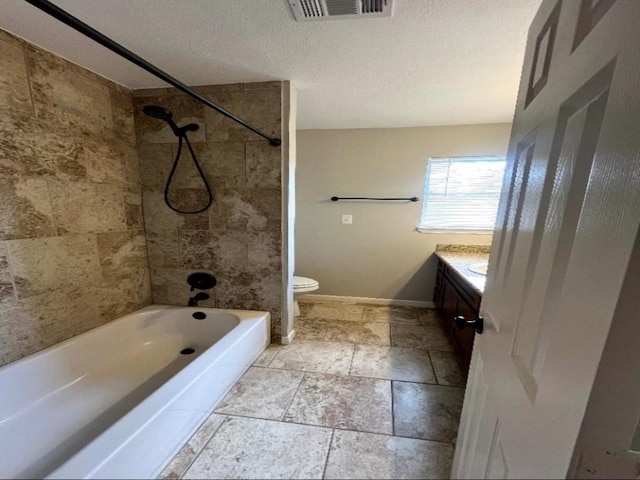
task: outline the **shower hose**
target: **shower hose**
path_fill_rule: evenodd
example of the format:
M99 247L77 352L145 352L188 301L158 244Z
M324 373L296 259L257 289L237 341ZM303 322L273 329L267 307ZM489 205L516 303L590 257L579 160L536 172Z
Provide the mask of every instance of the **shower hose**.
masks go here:
M165 202L169 208L176 212L183 214L197 214L205 211L210 207L213 202L213 195L211 189L203 172L192 147L185 132L184 132L178 136L178 147L175 159L165 187L164 196ZM170 201L169 196L170 187L175 173L179 163L183 147L183 143L186 143L191 156L197 170L203 182L207 192L208 198L207 204L203 207L194 211L189 211L181 210L173 206Z

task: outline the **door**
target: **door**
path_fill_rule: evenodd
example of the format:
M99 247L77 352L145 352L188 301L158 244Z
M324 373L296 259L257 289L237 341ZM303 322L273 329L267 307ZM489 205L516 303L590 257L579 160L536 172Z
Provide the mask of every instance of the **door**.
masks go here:
M530 28L508 156L508 165L497 221L481 313L486 321L484 334L476 336L452 474L456 478L564 478L567 474L607 336L618 302L640 224L640 0L544 0Z

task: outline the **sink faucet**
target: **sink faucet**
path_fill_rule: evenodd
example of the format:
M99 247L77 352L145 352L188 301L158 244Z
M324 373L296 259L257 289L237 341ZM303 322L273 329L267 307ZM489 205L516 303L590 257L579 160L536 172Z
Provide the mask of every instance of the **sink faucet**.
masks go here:
M198 306L198 302L201 301L209 299L210 297L207 293L201 292L195 295L195 296L190 298L188 304L188 306Z

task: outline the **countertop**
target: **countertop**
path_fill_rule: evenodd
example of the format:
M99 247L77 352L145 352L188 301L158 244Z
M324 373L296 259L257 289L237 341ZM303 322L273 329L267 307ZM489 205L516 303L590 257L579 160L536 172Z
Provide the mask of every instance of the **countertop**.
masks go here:
M489 262L490 245L448 245L440 244L436 246L436 255L450 267L463 277L476 292L482 295L484 290L486 280L486 276L471 271L468 267L474 264Z

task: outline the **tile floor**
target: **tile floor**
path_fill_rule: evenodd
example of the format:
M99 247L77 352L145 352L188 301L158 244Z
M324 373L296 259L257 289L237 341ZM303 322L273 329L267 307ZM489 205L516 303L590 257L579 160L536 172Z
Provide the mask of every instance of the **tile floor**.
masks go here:
M235 385L218 407L161 474L161 478L302 478L306 479L371 478L448 478L463 400L465 379L454 347L440 325L437 311L424 309L352 304L300 302L301 316L296 319L296 340L289 346L271 345Z

